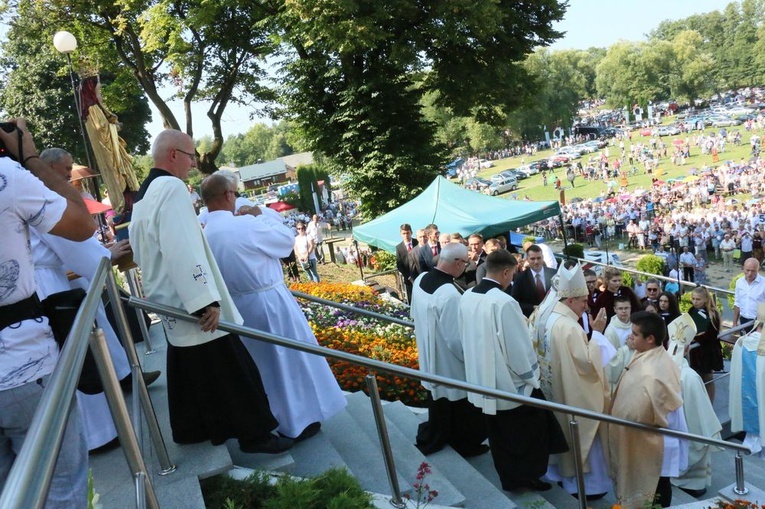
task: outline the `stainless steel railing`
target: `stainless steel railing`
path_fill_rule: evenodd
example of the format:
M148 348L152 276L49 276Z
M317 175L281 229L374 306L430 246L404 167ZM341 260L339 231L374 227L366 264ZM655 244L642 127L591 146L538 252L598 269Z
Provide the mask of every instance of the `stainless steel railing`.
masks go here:
M750 450L743 445L670 429L653 427L588 410L510 393L482 386L387 363L348 353L306 343L221 320L218 329L249 338L363 366L376 371L381 371L407 378L420 380L456 388L490 397L519 403L571 415L572 428L576 422L576 417L591 419L659 434L716 446L736 451L736 480L734 492L740 494L749 492L744 483L743 466L741 453L750 454ZM193 322L198 322L197 318L179 309L152 302L131 297L128 305L177 319ZM581 454L576 460L578 476L583 474ZM586 497L580 495L585 492L581 490L579 496L581 507L586 508ZM392 485L394 500L400 496ZM382 315L387 320L396 323L401 322ZM327 301L331 305L340 307L337 302ZM353 308L352 306L342 305L341 309ZM395 476L394 472L388 471L388 476ZM372 313L365 310L359 310L366 314ZM574 454L578 450L578 446L574 446ZM381 440L388 439L381 436Z
M704 284L699 284L675 278L670 278L662 275L658 275L637 270L630 267L622 266L616 266L612 264L606 263L575 257L570 257L570 259L577 260L581 264L596 265L606 267L614 267L624 272L645 276L667 282L676 282L683 286L692 286L690 287L702 286L713 292L728 295L732 295L735 293L729 289L725 289ZM559 254L557 256L565 260L567 255Z
M136 502L142 507L158 509L159 504L130 420L122 391L101 328L92 331L96 310L100 302L102 288L107 284L127 352L134 366L138 363L122 304L117 295L116 283L109 258L104 258L100 263L77 315L35 414L21 450L17 456L10 471L0 498L0 509L43 508L70 412L74 403L74 394L89 342L93 351L109 405L128 464L136 485ZM137 374L134 368L133 384L138 385L136 394L147 393L138 410L143 411L150 428L157 426L139 366ZM161 435L151 433L163 467L161 474L172 472L175 467L170 465Z

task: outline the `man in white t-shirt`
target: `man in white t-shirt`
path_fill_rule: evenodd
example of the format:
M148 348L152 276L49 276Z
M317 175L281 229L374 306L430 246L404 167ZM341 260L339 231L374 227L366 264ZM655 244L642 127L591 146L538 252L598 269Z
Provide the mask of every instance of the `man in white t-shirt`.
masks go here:
M9 157L0 157L0 231L4 232L0 248L0 485L4 484L12 465L22 446L41 397L58 358L58 347L35 294L34 268L29 247L29 227L80 242L92 236L96 226L77 191L38 157L34 142L23 120L16 121L17 129L9 134L0 128L0 139L23 167ZM86 507L87 502L87 451L76 408L70 413L47 497L46 508ZM22 135L19 144L18 130Z

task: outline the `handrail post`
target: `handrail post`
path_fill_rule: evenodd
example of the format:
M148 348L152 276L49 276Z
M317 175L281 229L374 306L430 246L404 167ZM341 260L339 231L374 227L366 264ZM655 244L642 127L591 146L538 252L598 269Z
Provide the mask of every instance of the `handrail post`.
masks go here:
M147 472L134 431L130 424L130 419L113 364L109 355L103 330L99 328L90 337L90 344L103 385L107 400L129 468L134 474ZM145 476L146 506L150 509L160 509L152 483L149 478Z
M574 415L572 414L569 422L569 426L572 440L572 451L574 458L575 475L577 483L578 497L579 505L580 509L587 509L587 501L584 476L579 429L579 424Z
M134 401L133 399L134 411L133 416L136 435L140 435L141 415L139 411L139 402L145 416L151 439L157 454L161 469L160 475L168 474L174 471L176 467L172 464L157 420L153 405L144 381L140 363L130 328L128 325L126 312L118 291L116 280L112 271L108 271L106 279L107 289L117 323L131 367ZM141 310L136 308L139 317L139 323L145 327Z
M738 495L746 495L749 491L745 484L744 472L743 459L740 451L737 451L735 458L735 465L736 483L733 489L734 493Z
M145 348L145 353L147 356L156 352L151 343L150 335L145 323L141 309L135 308L135 312L137 316L140 329L143 337ZM127 282L132 295L138 298L144 298L136 273L136 268L131 268L125 272ZM119 292L116 297L119 301ZM109 297L113 299L115 297Z
M134 477L135 488L136 498L136 509L146 509L146 474L143 472L137 472Z
M371 373L365 377L369 391L372 408L376 424L387 475L392 492L391 505L400 509L406 508L406 504L402 498L396 472L394 460L390 444L381 402L380 399L375 375Z

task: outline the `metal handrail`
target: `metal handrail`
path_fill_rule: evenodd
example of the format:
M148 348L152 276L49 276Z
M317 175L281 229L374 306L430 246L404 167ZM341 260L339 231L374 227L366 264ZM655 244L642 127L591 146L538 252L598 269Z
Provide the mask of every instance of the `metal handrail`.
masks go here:
M295 297L334 307L353 312L400 325L414 328L414 322L392 317L382 314L329 300L320 298L309 294L293 290L291 292ZM131 306L134 298L130 298L128 302Z
M704 287L711 291L724 294L734 295L733 291L716 287L710 285L702 284L680 280L676 278L670 278L666 276L649 273L637 270L630 267L618 266L612 264L595 261L584 258L572 257L568 257L582 263L607 267L614 267L624 272L627 272L647 276L658 280L670 282L677 282L681 285L697 287L698 286ZM561 258L566 259L567 257L565 254L558 254Z
M250 328L226 321L219 321L218 329L241 336L330 358L344 361L411 379L415 379L459 389L495 398L553 411L629 427L645 431L717 446L750 454L750 449L742 445L666 428L654 427L639 423L588 410L511 393L420 371L320 346L316 346L263 331ZM128 302L130 306L139 308L189 322L198 322L198 318L191 315L182 310L146 300L141 300L131 297Z
M97 328L92 332L95 316L105 282L115 285L110 260L104 257L99 264L59 356L57 363L39 403L22 448L16 458L0 495L0 509L33 508L42 508L45 502L68 419L74 400L74 394L80 374L88 345L92 347L107 398L129 466L140 488L141 498L150 509L159 507L151 480L146 474L146 468L126 410L125 403L102 330ZM123 312L117 314L121 329L127 328ZM118 298L115 309L122 308Z
M74 394L83 364L88 344L87 338L94 321L97 307L100 302L100 293L89 291L76 315L74 324L68 335L55 368L51 376L26 436L36 438L32 440L27 440L16 458L8 476L0 500L0 508L6 509L43 507L49 487L69 416L74 402ZM91 284L91 288L103 286L106 276L106 269L111 267L109 259L104 258L99 265L98 270Z

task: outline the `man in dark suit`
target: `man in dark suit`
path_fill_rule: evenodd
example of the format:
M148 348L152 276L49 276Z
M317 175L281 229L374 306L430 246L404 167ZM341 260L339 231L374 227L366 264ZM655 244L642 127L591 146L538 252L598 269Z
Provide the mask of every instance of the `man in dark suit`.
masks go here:
M412 281L409 260L409 253L418 245L418 241L412 238L412 229L409 224L405 223L400 226L400 233L403 240L396 247L396 263L397 269L403 279L406 289L406 298L407 302L411 303Z
M537 306L541 303L550 287L552 278L555 274L555 270L544 266L543 251L537 244L533 244L526 249L526 256L527 268L515 276L510 294L520 305L525 316L529 317Z
M427 237L427 242L418 246L417 249L417 257L419 268L419 273L427 272L435 266L434 258L439 254L441 249L438 240L440 233L437 225L431 224L425 227L425 233Z
M477 269L485 262L486 253L484 250L484 245L483 236L478 233L472 233L468 239L468 258L470 262L464 273L466 285L470 287L474 286L477 282Z

